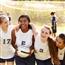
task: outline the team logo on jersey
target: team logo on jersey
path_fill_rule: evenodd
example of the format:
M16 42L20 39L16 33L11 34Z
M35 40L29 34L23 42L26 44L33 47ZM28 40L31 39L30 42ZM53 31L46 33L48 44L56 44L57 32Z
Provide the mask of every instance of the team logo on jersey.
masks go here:
M43 52L43 49L40 49L39 52Z
M22 40L21 45L25 45L26 41L23 41Z

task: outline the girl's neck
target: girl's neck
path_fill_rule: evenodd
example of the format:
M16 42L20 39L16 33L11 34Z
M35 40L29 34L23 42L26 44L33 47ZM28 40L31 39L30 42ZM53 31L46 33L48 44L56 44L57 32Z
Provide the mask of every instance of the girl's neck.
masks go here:
M48 42L47 41L47 39L43 39L41 36L41 41L44 43Z
M64 49L65 48L64 44L60 49Z
M26 29L21 29L22 32L25 33L29 30L28 28Z
M6 27L3 28L2 26L2 30L5 32L9 31L8 30L8 28Z

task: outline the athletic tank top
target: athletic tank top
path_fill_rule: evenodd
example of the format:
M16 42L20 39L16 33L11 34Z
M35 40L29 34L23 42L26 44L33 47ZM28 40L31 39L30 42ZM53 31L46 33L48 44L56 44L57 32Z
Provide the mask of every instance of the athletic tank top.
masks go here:
M63 60L64 59L65 47L62 49L58 49L58 56L59 60Z
M8 27L8 31L7 32L3 32L3 31L0 27L0 58L4 59L8 59L13 57L14 55L15 50L14 49L11 44L11 35L12 27Z
M20 28L18 32L16 32L15 36L16 34L16 44L18 48L19 51L30 52L30 48L32 44L32 34L33 36L32 31L30 28L28 31L29 32L23 33Z
M34 44L36 52L35 55L36 59L42 60L46 60L50 58L51 58L49 50L48 43L47 42L45 43L42 42L40 36L41 35L37 35L35 39L35 44Z

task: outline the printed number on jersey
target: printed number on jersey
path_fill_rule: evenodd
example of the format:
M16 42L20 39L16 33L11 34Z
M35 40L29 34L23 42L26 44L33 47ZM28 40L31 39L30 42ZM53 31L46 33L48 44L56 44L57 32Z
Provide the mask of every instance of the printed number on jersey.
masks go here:
M11 39L3 39L3 44L9 44L11 41Z

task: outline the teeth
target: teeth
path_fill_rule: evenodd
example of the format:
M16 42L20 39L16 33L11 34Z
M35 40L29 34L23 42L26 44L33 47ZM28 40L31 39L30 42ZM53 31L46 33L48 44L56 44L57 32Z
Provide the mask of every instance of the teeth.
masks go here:
M24 26L26 25L21 25Z

